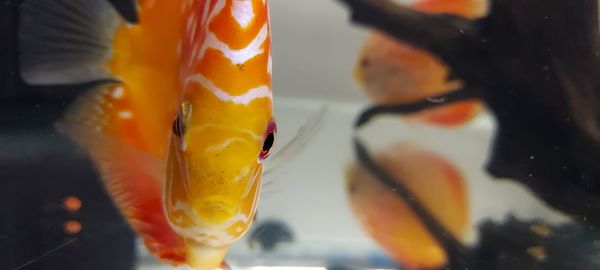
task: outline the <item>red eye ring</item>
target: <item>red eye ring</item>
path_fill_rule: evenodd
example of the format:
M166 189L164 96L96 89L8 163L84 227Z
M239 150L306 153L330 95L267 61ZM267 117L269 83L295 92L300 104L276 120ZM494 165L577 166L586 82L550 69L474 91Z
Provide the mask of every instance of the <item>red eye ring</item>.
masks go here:
M271 121L267 127L263 141L263 143L261 151L259 157L260 160L263 160L267 158L270 154L270 153L275 141L275 135L277 132L277 127L275 122Z

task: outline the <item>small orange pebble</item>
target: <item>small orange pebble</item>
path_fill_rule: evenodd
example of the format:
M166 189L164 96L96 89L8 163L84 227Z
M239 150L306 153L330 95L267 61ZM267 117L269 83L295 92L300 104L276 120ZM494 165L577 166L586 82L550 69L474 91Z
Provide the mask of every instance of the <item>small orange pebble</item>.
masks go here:
M67 211L72 212L78 211L81 208L82 204L81 200L78 198L74 196L67 196L63 201L63 206Z
M73 235L74 234L76 234L80 232L82 228L81 223L77 221L70 220L66 222L65 221L63 228L65 233Z

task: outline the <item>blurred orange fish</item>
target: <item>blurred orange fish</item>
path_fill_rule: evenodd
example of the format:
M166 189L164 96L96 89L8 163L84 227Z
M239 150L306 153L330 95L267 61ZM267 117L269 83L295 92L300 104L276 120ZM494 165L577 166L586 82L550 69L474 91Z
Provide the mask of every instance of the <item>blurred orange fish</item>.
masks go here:
M381 247L401 265L410 269L436 269L444 265L448 259L444 250L426 229L422 222L403 200L375 177L361 165L353 165L348 168L346 186L350 203L356 218L362 226ZM461 174L451 163L432 153L421 150L406 144L398 144L378 154L375 159L382 168L413 193L424 207L452 234L459 239L469 230L469 215L467 194Z
M22 76L27 83L41 85L95 82L95 87L77 100L59 124L60 129L85 149L98 169L106 188L123 215L141 237L152 254L175 265L185 263L196 269L214 269L220 265L229 246L245 234L253 219L260 190L264 160L269 154L275 140L276 126L272 113L270 25L267 0L137 0L138 23L126 22L107 0L26 0L22 6L19 36Z
M448 81L449 71L447 66L438 59L425 51L412 47L382 33L373 31L369 36L362 49L355 70L355 78L371 99L378 104L404 104L418 101L460 88L463 82L457 80ZM482 103L475 101L466 101L438 108L431 109L412 115L406 118L448 127L458 126L466 123L477 115L482 109ZM486 0L422 0L415 3L410 7L423 12L436 13L449 13L469 17L475 17L482 16L486 10Z

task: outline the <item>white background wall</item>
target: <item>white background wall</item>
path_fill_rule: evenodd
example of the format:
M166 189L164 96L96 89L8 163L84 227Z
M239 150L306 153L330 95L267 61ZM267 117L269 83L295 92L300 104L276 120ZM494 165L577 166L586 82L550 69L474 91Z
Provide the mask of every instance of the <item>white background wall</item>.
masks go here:
M277 96L296 97L353 101L362 100L362 95L352 83L351 76L356 54L360 47L365 33L364 29L349 26L349 18L347 10L335 0L270 0L272 22L274 85Z

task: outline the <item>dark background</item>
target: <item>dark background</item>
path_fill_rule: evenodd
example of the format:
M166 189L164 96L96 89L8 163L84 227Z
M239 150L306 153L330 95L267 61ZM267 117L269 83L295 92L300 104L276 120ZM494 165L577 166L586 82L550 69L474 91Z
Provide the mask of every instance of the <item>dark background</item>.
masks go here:
M107 196L92 166L84 153L71 142L57 133L53 127L54 123L75 96L85 90L86 86L31 87L24 84L19 77L16 46L16 35L18 16L18 5L23 1L5 0L0 3L0 270L18 270L47 269L55 270L78 269L99 269L105 270L134 269L134 236ZM71 214L61 205L66 196L76 196L82 200L82 209ZM63 223L68 220L75 220L82 224L82 231L74 236L63 232Z

